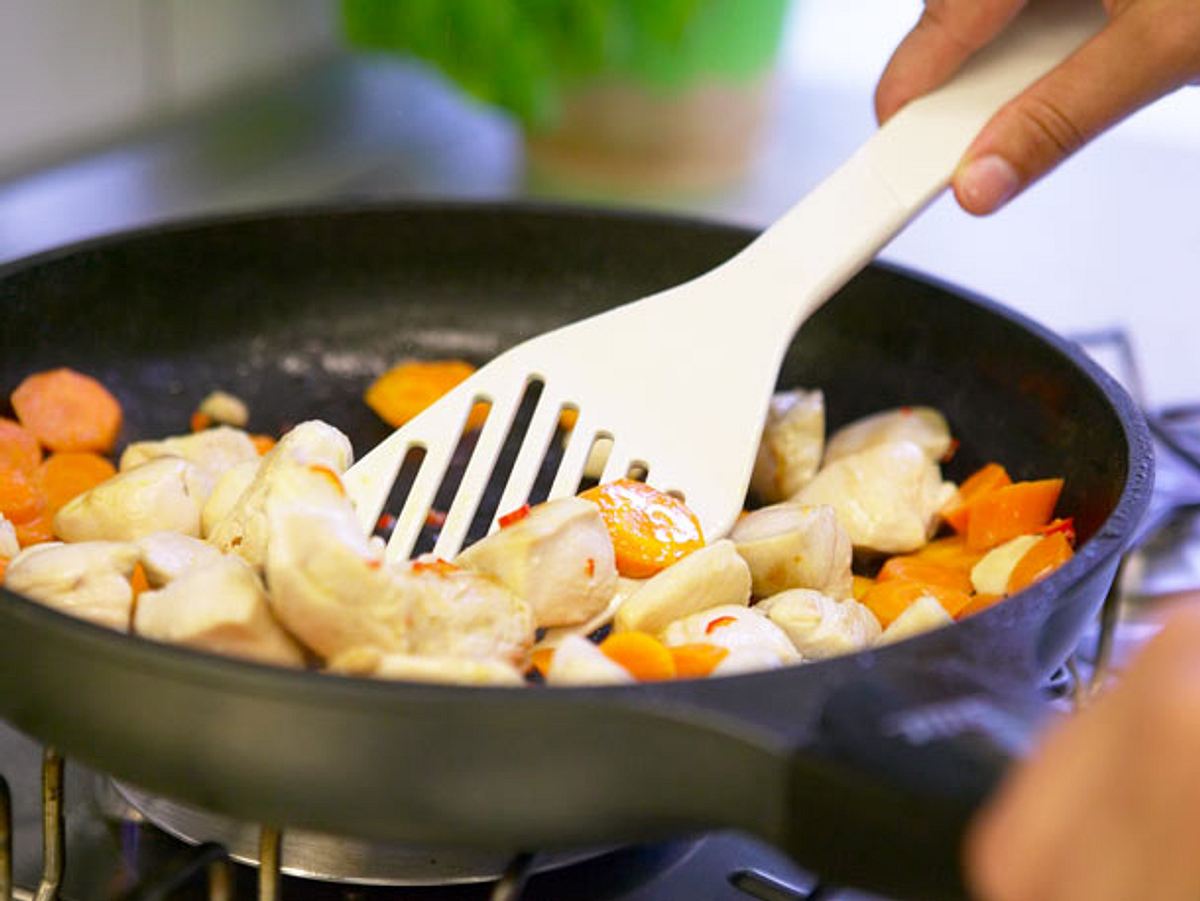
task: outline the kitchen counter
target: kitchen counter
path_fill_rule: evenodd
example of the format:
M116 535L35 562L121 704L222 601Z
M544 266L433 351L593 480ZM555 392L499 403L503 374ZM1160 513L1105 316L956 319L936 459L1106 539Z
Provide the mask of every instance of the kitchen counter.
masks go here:
M186 215L339 198L551 196L546 188L526 181L520 134L506 118L464 100L434 75L411 62L334 56L286 81L133 134L117 145L0 183L0 262L105 231ZM1200 92L1189 88L1136 116L1095 143L1003 212L986 220L971 219L944 197L884 250L883 257L1004 301L1058 330L1074 334L1120 326L1128 329L1141 362L1146 397L1155 406L1191 401L1198 393L1192 356L1200 327ZM883 62L914 14L914 3L862 0L856 4L798 3L787 31L777 87L775 116L753 169L738 185L704 196L604 200L677 210L759 226L767 224L845 157L872 130L871 89Z

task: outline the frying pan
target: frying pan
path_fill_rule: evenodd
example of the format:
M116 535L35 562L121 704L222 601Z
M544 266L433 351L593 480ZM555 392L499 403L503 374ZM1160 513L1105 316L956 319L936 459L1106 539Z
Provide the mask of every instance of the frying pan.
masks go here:
M378 682L278 669L145 641L90 625L0 590L0 715L78 759L148 790L254 822L405 842L524 850L650 839L716 827L741 829L775 842L830 879L934 899L963 895L956 850L963 823L1001 773L1008 727L1025 722L1027 691L1063 661L1110 585L1121 552L1146 505L1153 476L1146 424L1126 394L1077 348L1009 310L893 268L872 265L804 326L787 357L780 384L823 387L831 426L891 405L928 403L944 411L962 444L948 471L956 479L988 459L1002 460L1016 478L1065 476L1062 508L1074 514L1082 542L1076 557L1049 578L985 613L894 646L793 668L729 678L587 689L479 688ZM754 236L743 229L655 216L517 206L416 204L294 210L157 227L82 244L0 268L0 386L9 391L29 371L65 364L95 375L115 392L128 412L122 440L178 433L201 396L218 386L244 397L261 432L316 416L340 426L364 450L386 433L359 399L369 377L403 356L486 358L521 338L685 280L727 259ZM739 365L717 355L712 366Z

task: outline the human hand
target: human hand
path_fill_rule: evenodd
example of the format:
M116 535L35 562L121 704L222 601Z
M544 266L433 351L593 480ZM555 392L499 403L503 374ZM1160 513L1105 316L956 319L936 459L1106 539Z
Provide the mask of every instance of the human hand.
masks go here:
M961 160L952 183L960 206L975 215L993 212L1084 144L1127 115L1200 76L1200 0L1102 0L1110 18L1105 28L1065 61L1001 109L984 127ZM893 54L874 95L877 118L883 123L906 103L943 83L974 53L994 39L1017 14L1028 0L926 0L924 14Z
M1113 689L1076 716L1051 729L1033 755L1015 770L970 829L966 849L968 875L974 891L985 901L1128 901L1134 899L1194 901L1200 897L1200 692L1200 603L1172 615L1162 632L1147 644Z

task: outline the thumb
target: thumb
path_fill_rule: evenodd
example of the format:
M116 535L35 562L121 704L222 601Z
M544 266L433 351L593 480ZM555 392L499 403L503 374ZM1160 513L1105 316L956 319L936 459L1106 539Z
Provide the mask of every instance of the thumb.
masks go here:
M1131 3L1073 55L1001 109L981 131L961 161L953 181L956 198L965 211L976 214L991 213L1098 134L1136 110L1187 82L1200 66L1200 19L1191 0Z

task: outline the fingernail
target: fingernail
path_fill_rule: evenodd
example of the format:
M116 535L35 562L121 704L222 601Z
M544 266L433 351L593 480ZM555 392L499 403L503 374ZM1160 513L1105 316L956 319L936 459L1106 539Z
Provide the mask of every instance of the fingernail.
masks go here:
M1004 158L994 154L984 156L971 161L961 171L956 180L956 186L965 206L972 212L981 213L991 212L1001 206L1015 194L1020 184L1020 178L1015 168Z

